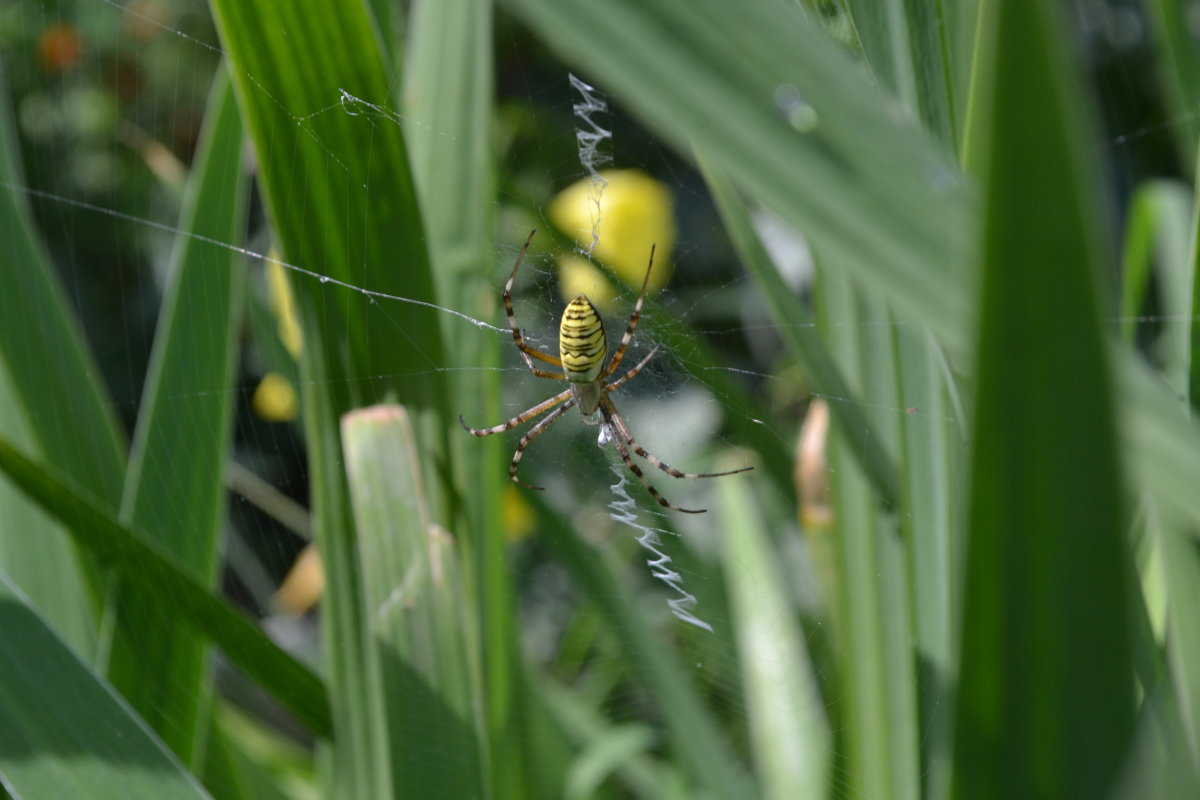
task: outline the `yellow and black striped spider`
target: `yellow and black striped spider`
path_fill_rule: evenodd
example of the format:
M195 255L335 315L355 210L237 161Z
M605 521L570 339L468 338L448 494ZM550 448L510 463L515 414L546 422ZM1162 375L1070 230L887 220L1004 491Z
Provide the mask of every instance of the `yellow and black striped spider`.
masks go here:
M511 296L515 278L534 235L535 229L524 244L502 293L502 300L515 343L531 372L538 377L569 381L569 388L499 425L480 429L472 428L459 416L461 426L475 436L486 436L506 431L553 409L521 437L509 467L509 475L512 480L531 489L543 489L526 483L517 477L517 468L527 446L572 406L578 406L586 421L599 411L603 419L601 442L613 441L623 462L661 506L688 513L703 513L704 509L686 509L671 504L651 484L629 454L631 450L652 465L675 478L711 478L749 471L752 467L713 473L687 473L676 469L644 450L636 441L609 396L641 371L660 348L655 347L636 365L617 380L607 381L621 363L637 326L653 264L654 250L652 246L645 278L624 334L611 359L606 363L607 345L602 321L595 307L584 294L577 295L566 307L561 317L558 357L540 351L528 344L515 318ZM547 371L535 366L534 358L562 371Z

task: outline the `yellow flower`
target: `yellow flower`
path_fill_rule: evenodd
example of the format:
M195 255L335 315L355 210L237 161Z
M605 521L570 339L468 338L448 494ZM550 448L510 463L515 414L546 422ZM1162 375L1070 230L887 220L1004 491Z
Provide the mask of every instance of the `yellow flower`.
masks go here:
M594 257L610 268L623 281L636 290L644 278L652 244L656 245L655 264L649 282L648 294L654 294L665 285L671 274L671 254L676 234L674 225L672 195L664 184L638 170L609 170L599 174L608 183L602 188L588 176L559 193L550 204L548 211L551 220L585 249L590 248L596 235ZM614 294L606 280L586 258L573 254L559 258L560 284L565 298L570 299L580 293L586 294L601 310L610 310Z

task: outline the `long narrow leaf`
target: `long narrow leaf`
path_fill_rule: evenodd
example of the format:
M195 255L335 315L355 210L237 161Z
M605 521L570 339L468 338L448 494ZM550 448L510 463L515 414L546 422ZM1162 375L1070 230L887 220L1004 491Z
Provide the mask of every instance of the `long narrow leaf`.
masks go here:
M732 602L754 750L764 785L764 797L779 800L801 797L815 800L827 796L831 736L815 674L805 646L803 633L787 598L786 580L779 570L760 504L746 482L728 481L721 485L721 519L726 550L727 579L732 591ZM742 461L728 458L725 468L736 468Z
M247 184L241 161L242 128L228 80L222 72L215 83L182 214L181 229L194 234L179 239L164 300L132 451L121 517L130 527L155 533L158 545L210 591L217 578L221 524L224 514L224 467L231 434L236 335L244 270L239 256L232 249L212 246L207 242L238 242L244 234ZM177 627L174 616L160 612L157 598L131 591L120 594L108 676L181 759L192 765L202 740L203 704L207 691L205 643L194 631Z
M0 787L14 798L116 797L152 800L163 798L206 798L206 793L111 687L103 682L62 642L13 587L7 575L0 573L0 688Z
M38 238L27 199L19 190L26 185L21 173L17 143L0 65L0 187L0 242L4 243L0 259L0 367L6 371L9 391L18 399L23 417L40 453L113 508L118 504L125 467L125 444L93 356L86 348L78 320L74 317L43 242ZM99 578L84 571L94 604L99 605Z
M360 566L375 656L379 658L387 706L388 737L395 797L468 797L484 795L473 710L474 667L466 645L470 641L463 571L454 542L442 528L433 526L412 426L403 407L382 405L353 412L343 418L343 439L354 514L359 534ZM413 756L423 750L431 755L420 759Z
M970 512L970 534L956 731L954 796L963 798L1036 797L1103 797L1112 789L1133 729L1133 696L1125 541L1114 420L1113 386L1101 316L1100 282L1104 274L1093 188L1084 155L1088 150L1078 82L1067 66L1067 42L1054 5L1025 0L1003 0L987 8L987 51L978 122L989 134L979 138L978 161L986 196L982 307Z
M38 465L6 441L0 438L0 470L42 508L65 526L80 546L143 591L151 593L161 604L174 610L176 620L202 631L223 653L317 734L327 737L331 732L328 702L321 681L305 666L270 642L256 626L201 585L171 557L163 554L143 536L121 525L112 514L89 495L49 469Z

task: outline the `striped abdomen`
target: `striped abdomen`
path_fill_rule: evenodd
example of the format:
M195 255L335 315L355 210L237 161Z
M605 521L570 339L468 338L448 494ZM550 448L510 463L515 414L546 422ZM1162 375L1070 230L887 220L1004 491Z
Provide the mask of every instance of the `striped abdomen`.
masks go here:
M568 380L575 383L590 383L598 377L604 364L607 348L602 320L590 300L584 294L578 294L566 307L561 318L559 339L560 359Z

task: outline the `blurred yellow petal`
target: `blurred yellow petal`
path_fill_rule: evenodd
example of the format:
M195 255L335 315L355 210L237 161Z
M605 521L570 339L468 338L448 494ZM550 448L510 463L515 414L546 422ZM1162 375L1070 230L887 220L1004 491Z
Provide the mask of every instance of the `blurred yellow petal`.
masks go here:
M582 249L592 245L594 230L598 238L594 252L595 257L632 288L639 288L645 275L652 245L656 245L655 265L649 281L649 293L654 294L665 285L671 274L671 255L676 235L673 214L673 198L667 186L639 170L610 170L599 173L608 183L602 190L590 177L580 180L557 195L548 208L550 219L561 229L576 239ZM573 262L581 259L565 256L559 260L564 296L569 300L581 291L602 309L610 305L611 292L602 292L598 287L607 284L596 276L590 279ZM589 289L568 288L568 277L575 281L573 288L589 283Z
M580 294L585 294L599 308L605 310L612 308L616 295L611 283L588 259L573 253L560 256L558 260L560 289L564 297L569 300Z
M296 393L289 381L280 374L271 372L265 375L255 391L252 400L252 406L259 416L269 421L290 421L296 418L298 407Z
M325 584L325 575L322 562L315 546L309 545L301 551L291 569L273 599L273 606L278 611L289 615L298 616L307 612L321 599Z
M270 260L267 264L268 295L271 309L277 320L277 332L280 339L293 358L298 358L302 348L302 335L297 320L294 300L283 268L278 262L276 252L273 248L269 255Z

